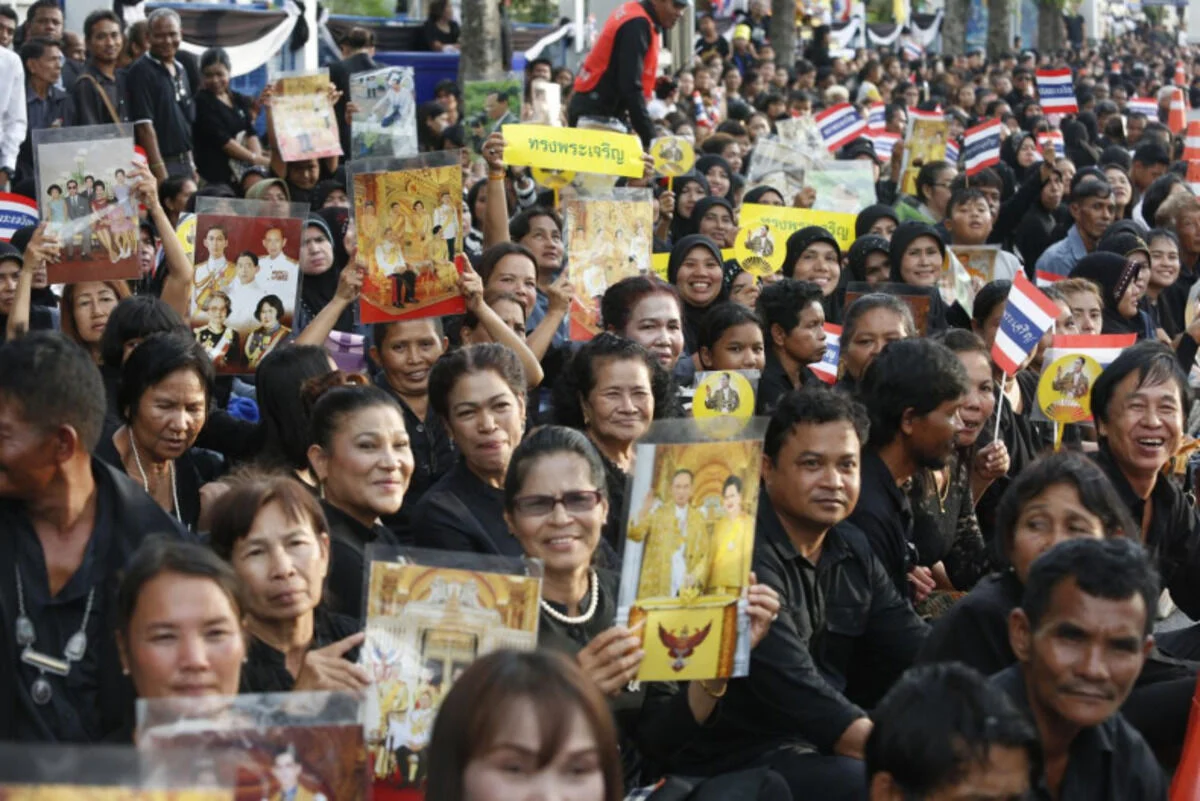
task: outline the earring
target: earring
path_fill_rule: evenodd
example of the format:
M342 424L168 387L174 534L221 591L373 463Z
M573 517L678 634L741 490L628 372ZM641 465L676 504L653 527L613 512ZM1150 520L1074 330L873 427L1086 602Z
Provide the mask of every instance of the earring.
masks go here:
M125 677L130 675L130 671L127 667L122 669L122 673Z

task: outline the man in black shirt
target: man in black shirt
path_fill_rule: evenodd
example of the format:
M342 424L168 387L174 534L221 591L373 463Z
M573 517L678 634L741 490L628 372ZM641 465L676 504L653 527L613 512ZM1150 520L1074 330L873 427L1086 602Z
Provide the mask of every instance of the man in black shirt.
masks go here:
M351 126L346 117L346 109L351 97L350 80L352 75L377 69L380 65L374 60L375 48L374 35L370 30L357 26L350 29L340 44L342 49L343 59L330 65L329 70L330 80L341 94L334 106L343 151L346 155L351 153Z
M759 500L753 566L758 580L779 592L782 609L763 641L752 651L749 677L732 680L715 719L679 759L679 772L710 774L764 763L785 777L797 801L859 799L866 793L862 751L873 726L864 709L874 704L913 660L928 631L906 600L900 597L860 531L844 521L859 499L859 458L867 423L860 405L834 390L817 385L784 396L773 415L764 440L763 492Z
M1134 523L1141 526L1141 539L1174 603L1193 620L1200 619L1200 522L1192 500L1170 479L1161 474L1181 443L1186 409L1190 408L1190 392L1186 379L1169 347L1147 340L1123 351L1093 383L1091 398L1099 439L1099 449L1094 457L1128 506ZM1162 635L1159 644L1163 651L1175 657L1193 659L1200 657L1200 629L1192 627Z
M767 346L766 364L760 379L757 397L758 414L770 414L781 398L791 391L809 384L819 383L820 379L809 369L809 365L821 362L826 349L824 326L825 319L821 290L816 284L787 278L764 286L755 305L762 325L764 340Z
M101 10L90 13L83 24L89 57L70 92L75 108L75 125L103 125L130 121L126 106L126 72L117 69L117 61L121 52L123 41L119 20L113 11Z
M7 574L0 582L0 740L72 742L97 742L130 725L134 692L123 675L115 641L117 584L127 560L144 538L157 535L180 536L183 530L134 480L90 456L101 435L105 412L105 391L99 371L87 352L60 334L38 332L0 346L0 532L0 563Z
M157 8L148 17L150 50L129 67L127 81L130 118L135 122L136 142L145 150L151 171L160 182L172 175L196 179L192 155L192 128L195 118L194 87L189 73L176 57L181 41L181 25L179 15L170 8Z
M1034 800L1083 799L1090 801L1165 801L1167 785L1155 757L1140 735L1117 712L1128 696L1154 642L1150 632L1159 592L1157 577L1144 550L1133 539L1118 537L1107 540L1077 539L1061 543L1035 560L1028 578L1021 607L1013 611L1009 620L1010 641L1019 663L997 674L991 681L1006 691L1037 725L1045 758L1045 772L1037 778Z
M901 596L922 600L934 587L930 566L921 567L912 538L912 511L902 487L920 470L943 468L953 454L960 425L957 414L968 390L968 377L959 359L946 347L930 340L914 339L895 341L886 346L866 369L858 392L870 417L870 438L863 452L862 479L862 499L849 519L863 531Z
M870 787L870 801L893 801L897 799L1023 799L1029 790L1032 769L1041 764L1037 731L1001 689L992 686L982 674L959 663L926 665L909 670L892 688L873 712L874 727L866 747L866 764Z

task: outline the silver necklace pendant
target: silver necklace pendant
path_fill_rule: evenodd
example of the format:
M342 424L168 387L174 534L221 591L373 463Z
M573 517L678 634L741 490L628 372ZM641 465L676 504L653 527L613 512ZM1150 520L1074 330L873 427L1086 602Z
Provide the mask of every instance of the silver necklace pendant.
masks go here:
M17 644L21 647L32 645L36 640L36 636L33 624L31 620L28 616L21 614L16 621L16 638Z
M44 675L38 677L31 686L31 696L36 705L42 706L46 705L51 700L52 694L52 688L50 683Z
M70 662L79 662L83 657L87 648L87 635L81 630L72 635L69 639L64 650L64 655Z

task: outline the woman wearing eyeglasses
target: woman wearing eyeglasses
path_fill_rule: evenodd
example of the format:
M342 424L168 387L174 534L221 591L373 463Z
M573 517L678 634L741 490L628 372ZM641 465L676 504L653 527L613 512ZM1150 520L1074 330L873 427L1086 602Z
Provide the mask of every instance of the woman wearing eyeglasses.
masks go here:
M640 634L616 625L618 574L592 567L608 508L604 467L594 446L579 431L559 426L546 426L534 432L514 451L504 485L505 520L527 556L542 560L544 569L538 646L560 651L574 657L587 676L608 696L622 737L622 755L628 786L658 778L643 771L643 761L664 766L672 754L703 732L703 724L713 714L727 688L726 680L633 684L643 657ZM776 591L756 583L748 590L752 648L764 637L780 606ZM791 798L777 793L776 777L759 772L745 780L759 792L744 797L765 799Z

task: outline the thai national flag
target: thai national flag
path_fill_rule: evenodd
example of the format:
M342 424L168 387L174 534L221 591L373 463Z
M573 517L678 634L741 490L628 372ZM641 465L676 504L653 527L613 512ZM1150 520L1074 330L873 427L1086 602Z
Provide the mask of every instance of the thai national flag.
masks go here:
M1044 113L1073 114L1078 113L1078 107L1075 95L1071 70L1067 68L1055 70L1037 70L1036 79L1039 101Z
M973 176L984 169L1000 162L1001 136L1003 125L1000 120L993 120L967 130L964 135L965 169L968 176Z
M889 161L892 157L895 145L902 139L902 135L889 133L882 131L869 133L868 135L874 145L878 160L882 163Z
M826 349L823 357L820 362L808 365L811 370L823 381L828 384L833 384L837 381L840 352L840 338L842 330L841 326L830 323L825 323L824 328L826 335Z
M952 139L948 139L946 143L945 156L945 160L952 164L957 165L959 161L961 151L958 143Z
M886 105L882 103L871 104L868 110L868 130L873 131L877 130L882 131L886 126Z
M9 242L16 231L30 225L36 225L40 219L36 201L21 195L10 193L0 193L0 241Z
M1128 113L1142 113L1152 120L1158 119L1158 103L1154 98L1142 97L1133 97L1128 100L1126 108Z
M992 361L1010 376L1015 375L1045 334L1053 325L1059 313L1059 308L1025 277L1024 272L1018 272L1014 278L1004 309L1003 317L992 348Z
M906 39L902 44L902 54L904 59L909 62L918 61L924 57L924 50L921 46L910 40Z
M1067 276L1061 275L1046 271L1039 270L1034 273L1037 287L1045 287L1062 280L1066 280Z
M815 119L826 147L831 152L836 152L851 141L861 135L866 130L866 123L861 117L855 107L849 103L840 103L816 115Z
M1065 146L1062 131L1052 130L1037 136L1037 143L1040 149L1048 142L1052 142L1054 146L1057 157L1061 158L1065 157Z

